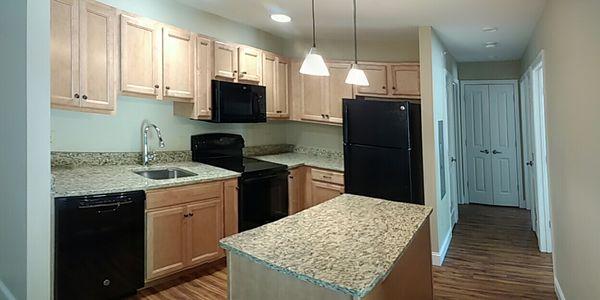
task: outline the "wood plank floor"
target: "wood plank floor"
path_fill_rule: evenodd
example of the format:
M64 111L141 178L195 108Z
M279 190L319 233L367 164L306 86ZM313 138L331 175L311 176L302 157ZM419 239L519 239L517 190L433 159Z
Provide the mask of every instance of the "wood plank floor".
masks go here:
M460 205L460 220L454 230L452 242L443 266L434 268L434 287L435 299L556 299L554 292L551 255L539 253L535 236L531 231L529 212L525 210L474 205ZM221 263L204 270L190 273L173 280L142 291L135 299L154 299L158 300L183 299L227 299L227 277L225 265Z

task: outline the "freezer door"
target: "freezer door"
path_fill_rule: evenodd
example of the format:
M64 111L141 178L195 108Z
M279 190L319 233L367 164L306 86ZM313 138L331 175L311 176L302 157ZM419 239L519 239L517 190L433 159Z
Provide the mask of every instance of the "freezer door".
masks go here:
M344 111L344 142L348 144L355 144L408 149L410 148L409 119L409 102L364 100L344 99L343 105Z
M345 192L347 193L372 197L395 201L413 203L419 202L411 196L411 184L410 151L405 149L376 147L360 145L345 144L344 148L345 170Z

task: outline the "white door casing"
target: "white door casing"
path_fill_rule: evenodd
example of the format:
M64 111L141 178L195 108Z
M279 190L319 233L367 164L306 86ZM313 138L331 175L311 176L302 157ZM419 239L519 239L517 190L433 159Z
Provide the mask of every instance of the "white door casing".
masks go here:
M456 134L459 127L455 112L457 109L457 100L455 97L455 87L456 85L451 74L447 73L446 78L447 82L446 89L447 96L448 126L448 148L450 180L450 188L451 200L450 211L453 225L458 221L458 208L459 188L459 184L458 180L459 176L458 164L458 156L457 145L460 144Z

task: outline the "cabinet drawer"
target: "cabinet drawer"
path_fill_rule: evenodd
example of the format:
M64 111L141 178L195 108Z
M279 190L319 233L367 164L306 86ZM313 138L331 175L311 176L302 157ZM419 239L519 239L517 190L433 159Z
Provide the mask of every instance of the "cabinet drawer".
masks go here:
M148 191L146 195L146 208L151 209L169 206L215 198L222 198L223 190L223 182L212 182L208 183L196 184L186 186L169 188L152 191Z
M312 179L314 180L326 182L340 185L344 185L344 175L341 173L330 171L323 170L319 169L312 169L311 173L312 175Z

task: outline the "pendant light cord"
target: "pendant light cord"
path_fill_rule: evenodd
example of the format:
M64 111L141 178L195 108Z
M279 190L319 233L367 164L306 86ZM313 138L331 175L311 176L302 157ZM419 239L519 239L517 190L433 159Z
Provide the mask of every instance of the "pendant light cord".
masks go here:
M356 27L357 29L356 21L357 17L356 8L356 0L353 0L353 8L354 32L354 40L355 64L358 64L357 59L357 32Z
M313 35L313 48L316 48L316 34L315 17L315 2L316 1L312 0L312 23L313 29L312 27Z

